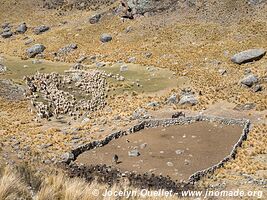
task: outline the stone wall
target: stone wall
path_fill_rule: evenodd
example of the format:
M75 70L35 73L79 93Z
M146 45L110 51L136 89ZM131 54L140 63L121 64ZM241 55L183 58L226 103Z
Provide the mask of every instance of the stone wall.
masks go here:
M231 119L220 117L212 116L196 115L198 116L185 117L165 119L153 119L145 120L134 126L128 129L129 130L115 132L109 135L104 139L99 141L95 141L84 145L77 148L73 150L69 153L71 156L61 162L71 166L75 166L72 161L75 161L78 156L84 152L106 145L114 139L117 139L126 135L134 133L147 128L166 127L174 125L181 125L188 124L200 121L204 121L220 123L226 125L238 125L243 127L242 133L238 141L234 146L230 154L217 164L206 169L201 171L199 171L190 176L188 180L185 184L190 184L192 185L203 177L214 172L217 169L223 166L227 162L232 159L234 159L237 153L237 150L247 138L250 128L250 121L245 119ZM118 173L123 174L118 169ZM65 157L67 156L62 156Z

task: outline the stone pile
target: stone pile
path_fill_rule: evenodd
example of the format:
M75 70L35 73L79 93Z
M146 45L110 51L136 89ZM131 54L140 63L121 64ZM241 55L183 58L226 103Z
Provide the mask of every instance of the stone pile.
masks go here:
M68 115L76 119L82 115L83 111L92 112L104 107L106 104L105 99L107 95L106 92L106 74L100 71L93 71L89 72L81 71L79 72L73 72L66 75L62 75L57 73L46 74L38 73L33 76L25 77L26 83L28 87L28 91L26 94L31 100L32 105L36 108L39 118L48 118L54 116L64 115Z

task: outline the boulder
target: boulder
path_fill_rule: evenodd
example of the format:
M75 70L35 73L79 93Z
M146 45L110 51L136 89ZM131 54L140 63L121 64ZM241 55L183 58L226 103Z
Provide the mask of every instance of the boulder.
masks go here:
M98 23L101 18L101 14L97 14L92 16L91 17L89 20L90 24L94 24Z
M35 45L31 47L28 49L27 50L27 54L29 58L32 58L39 54L43 52L46 48L44 45L40 44L35 44Z
M252 74L249 75L243 78L240 82L241 85L246 85L244 86L252 87L256 82L257 84L258 80L257 76L256 76Z
M266 50L262 49L251 49L235 54L231 59L231 61L237 64L241 64L257 60L261 59L266 53Z
M41 34L49 30L51 28L49 27L44 25L40 25L42 26L39 26L34 29L34 33L37 35Z
M198 102L197 98L192 94L188 94L181 96L179 103L181 105L187 104L192 105L196 105Z
M26 24L27 23L24 23L20 24L17 28L16 32L20 34L24 34L27 30L28 28Z
M101 35L100 40L100 41L104 43L108 42L112 40L112 36L109 34L105 33Z

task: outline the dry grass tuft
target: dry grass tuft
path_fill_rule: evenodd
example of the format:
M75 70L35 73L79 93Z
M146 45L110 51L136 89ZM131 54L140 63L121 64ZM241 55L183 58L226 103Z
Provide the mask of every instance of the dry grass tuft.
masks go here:
M30 191L29 191L24 183L17 173L14 172L11 168L7 167L3 169L0 178L0 199L3 200L26 199L24 200L31 199L31 196Z

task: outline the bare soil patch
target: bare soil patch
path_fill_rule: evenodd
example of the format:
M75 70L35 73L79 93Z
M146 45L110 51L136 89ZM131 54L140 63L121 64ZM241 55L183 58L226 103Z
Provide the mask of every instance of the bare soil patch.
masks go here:
M230 153L234 145L238 140L242 132L242 127L236 125L228 126L216 123L206 122L197 122L191 124L166 127L165 128L161 127L150 129L146 129L136 133L128 135L112 141L108 144L90 151L85 152L78 157L76 162L91 166L90 165L104 164L118 168L121 172L130 171L141 174L149 172L149 173L157 175L168 176L173 180L179 180L177 181L187 180L191 175L197 171L206 169L218 163L219 162ZM135 149L141 154L136 157L129 157L128 152ZM114 163L113 158L115 154L118 155L118 164Z

